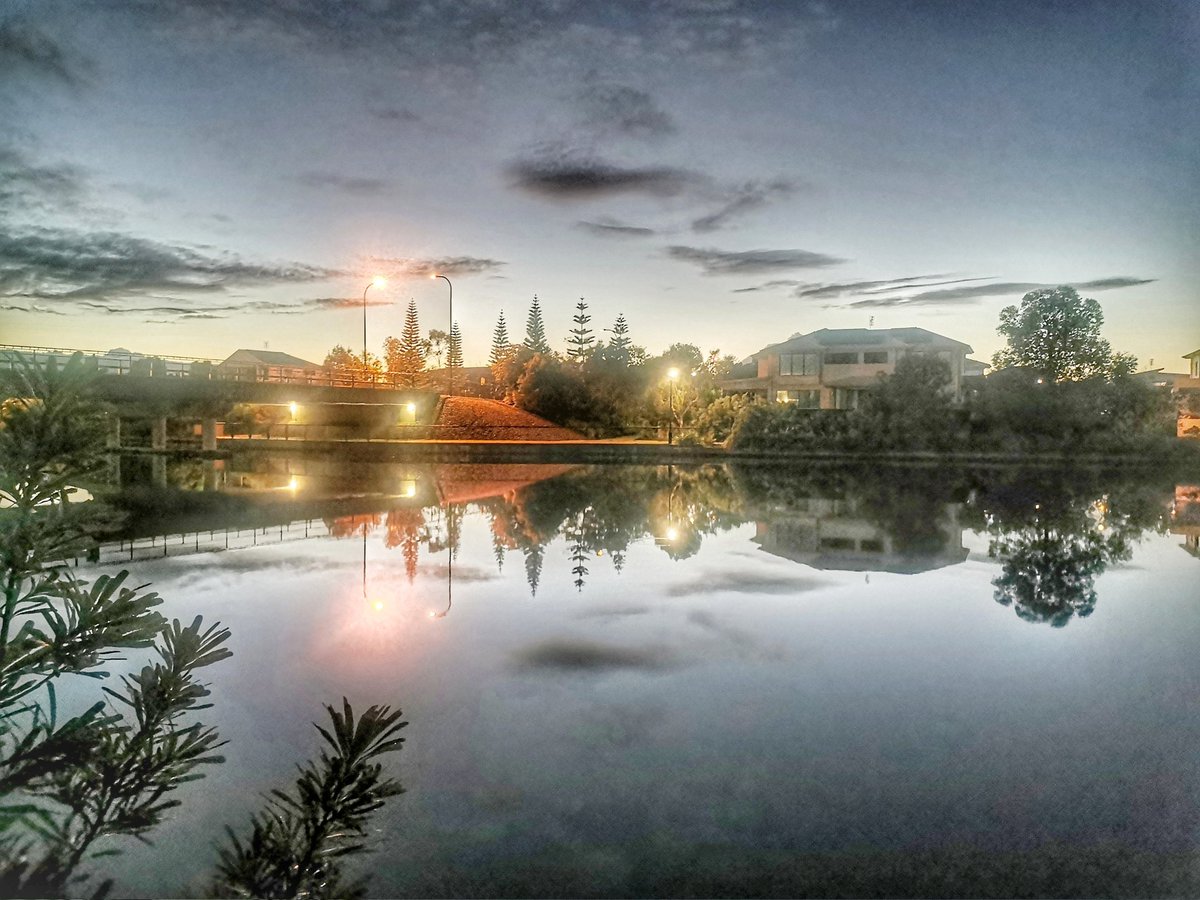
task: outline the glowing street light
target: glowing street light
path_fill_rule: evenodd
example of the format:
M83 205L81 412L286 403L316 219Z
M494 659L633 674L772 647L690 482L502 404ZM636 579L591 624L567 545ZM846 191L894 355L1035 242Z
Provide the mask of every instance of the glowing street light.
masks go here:
M430 274L430 279L440 279L445 280L449 288L449 319L450 327L448 334L454 331L453 302L453 285L449 278L443 274L437 273ZM449 365L448 382L448 396L454 396L454 367Z
M382 288L386 286L386 279L382 276L377 275L365 287L363 293L363 357L364 373L368 366L367 335L367 292L371 287Z

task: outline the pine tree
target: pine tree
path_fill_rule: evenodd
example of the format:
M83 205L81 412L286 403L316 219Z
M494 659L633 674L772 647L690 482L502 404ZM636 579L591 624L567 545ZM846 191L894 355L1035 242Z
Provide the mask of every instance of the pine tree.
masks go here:
M587 357L595 342L592 331L588 326L592 317L587 313L588 306L582 297L576 306L577 312L573 318L575 325L571 330L568 342L568 357L577 362L581 362Z
M425 369L424 341L422 341L417 309L414 299L410 299L401 338L398 340L390 336L385 343L385 354L388 372L397 376L397 383L411 387L417 386Z
M506 322L503 311L501 309L493 334L493 339L491 352L488 363L493 366L506 360L511 354L511 347L509 341Z
M447 367L452 368L463 368L462 342L461 334L457 322L453 322L451 328L448 339Z
M628 337L629 329L628 323L623 314L619 314L615 321L611 330L612 338L609 345L613 350L628 354L632 346L630 337Z
M525 345L532 353L549 354L551 350L546 338L546 334L539 299L535 293L527 319Z
M525 549L525 561L526 579L531 591L531 596L535 596L540 582L540 577L543 564L543 548L539 545L533 545Z

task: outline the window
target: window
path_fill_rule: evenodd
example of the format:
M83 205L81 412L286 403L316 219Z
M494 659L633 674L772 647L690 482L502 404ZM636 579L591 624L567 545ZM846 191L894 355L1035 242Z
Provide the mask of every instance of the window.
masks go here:
M834 408L840 410L857 409L859 402L859 397L860 391L852 389L834 388L833 395Z
M828 365L835 365L856 364L860 361L858 352L835 352L825 354L824 362Z
M776 394L776 401L782 403L797 403L800 408L815 409L820 408L820 390L778 390Z
M855 550L855 543L852 538L840 537L825 537L820 539L819 545L821 550L846 551L851 551Z
M781 354L779 375L819 375L819 355L815 353L799 353L797 354Z
M868 351L863 354L863 362L866 364L888 364L888 351Z

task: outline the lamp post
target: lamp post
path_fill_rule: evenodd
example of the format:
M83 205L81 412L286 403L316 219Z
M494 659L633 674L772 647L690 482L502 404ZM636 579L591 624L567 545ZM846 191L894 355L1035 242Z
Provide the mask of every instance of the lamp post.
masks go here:
M674 410L673 403L674 385L680 374L679 369L675 367L672 367L667 371L668 383L669 416L668 423L668 444L670 447L673 443Z
M448 334L452 332L454 327L453 308L453 285L449 278L443 274L437 273L430 276L433 279L440 279L445 280L449 288L449 316L450 328ZM453 366L450 364L448 376L448 396L454 396L454 377Z
M367 293L372 286L381 288L386 285L386 279L381 276L376 276L365 287L363 293L363 354L364 378L368 367L367 332Z

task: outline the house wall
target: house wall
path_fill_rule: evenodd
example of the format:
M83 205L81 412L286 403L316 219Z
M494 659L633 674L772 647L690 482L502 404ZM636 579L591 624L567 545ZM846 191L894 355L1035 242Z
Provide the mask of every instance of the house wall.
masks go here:
M827 386L828 382L851 378L872 378L880 374L894 374L897 360L906 352L903 348L893 348L888 351L888 363L854 363L838 364L822 362L819 376L779 375L780 359L777 353L768 354L758 359L758 376L764 387L768 401L775 402L777 392L787 390L821 390L821 409L835 409L834 388ZM936 350L950 366L951 386L956 394L960 393L967 352L963 350ZM857 353L880 352L879 347L840 347L833 351L826 350L822 353L836 352ZM929 352L922 348L919 352Z

